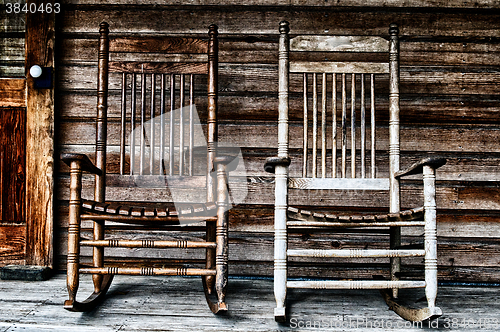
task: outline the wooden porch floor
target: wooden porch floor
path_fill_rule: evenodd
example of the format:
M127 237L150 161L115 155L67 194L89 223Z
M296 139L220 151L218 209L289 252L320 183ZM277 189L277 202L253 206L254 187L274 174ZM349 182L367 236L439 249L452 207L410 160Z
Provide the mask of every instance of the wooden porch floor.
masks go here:
M442 308L444 315L430 326L427 322L419 326L406 322L388 309L378 291L364 290L333 290L329 291L293 290L288 294L291 311L290 322L284 325L278 325L273 318L274 301L272 280L230 279L227 300L231 312L223 316L214 316L209 310L204 299L201 280L197 278L116 276L106 300L98 309L89 313L77 313L65 311L62 306L67 295L64 275L58 274L47 282L0 281L0 331L204 331L419 331L500 331L500 292L498 287L441 286L437 304ZM80 290L82 297L90 293L92 288L89 276L81 281ZM423 295L423 290L406 291L411 298L418 299Z

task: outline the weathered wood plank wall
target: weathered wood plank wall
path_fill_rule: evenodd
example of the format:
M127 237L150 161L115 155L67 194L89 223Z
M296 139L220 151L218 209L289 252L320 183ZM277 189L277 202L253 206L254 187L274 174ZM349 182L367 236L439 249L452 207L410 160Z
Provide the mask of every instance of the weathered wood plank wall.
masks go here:
M24 46L25 42L25 14L8 13L4 0L0 5L1 10L0 15L0 77L17 77L24 76L24 66L25 50ZM25 1L20 2L25 3Z
M278 23L285 18L290 22L291 34L324 34L386 35L390 23L397 22L401 30L401 76L402 166L406 165L430 153L445 156L449 161L437 174L439 254L440 280L469 281L500 281L500 167L499 87L500 81L500 5L493 1L405 1L406 8L395 1L371 1L371 7L364 7L364 1L351 0L343 2L341 7L329 1L310 0L284 1L255 0L243 5L231 0L205 1L175 1L173 5L157 5L155 1L66 1L59 18L60 45L55 59L58 63L56 113L58 117L57 132L60 151L86 152L93 156L97 61L97 32L100 21L108 21L112 35L136 34L151 35L167 33L205 37L207 27L214 22L220 27L219 118L222 123L219 140L241 145L250 179L247 200L230 213L230 274L272 275L273 231L273 183L263 169L264 158L275 153L277 138L277 57ZM361 277L387 273L387 265L377 265L378 260L365 259L356 264L336 264L325 269L294 260L292 275L338 277L342 271L347 271L347 277ZM325 197L322 203L338 210L354 210L363 206L365 210L380 211L386 207L388 198L381 193L369 194L343 192ZM58 262L64 263L67 225L68 169L61 163L57 186L59 203L56 224ZM320 238L313 234L297 234L290 245L297 245L307 239L316 241L317 247L329 248L365 246L372 241L375 248L386 234L370 234L368 241L357 235L350 238L340 233ZM420 181L409 180L403 184L403 206L419 205L422 199ZM116 118L119 113L119 95L111 93L109 114ZM291 196L291 202L302 205L313 204L316 193L312 191L310 197ZM84 193L92 198L93 177L84 177ZM128 194L108 191L107 199L129 199ZM412 244L421 231L411 229L406 240ZM410 259L408 271L412 272L424 262ZM118 145L119 138L115 130L108 138L111 145ZM118 173L118 157L112 157L110 171ZM297 154L298 140L292 144L292 154ZM152 198L152 193L143 191L143 199ZM197 107L202 113L206 105L199 103ZM384 135L388 128L380 127L379 134ZM298 120L299 114L291 113L292 120ZM381 109L381 116L387 118L387 110ZM113 254L118 258L124 253L117 250ZM118 127L118 123L111 121L111 128ZM386 140L378 148L386 148ZM292 106L300 101L291 99ZM83 226L89 232L90 223ZM299 130L292 125L291 132ZM300 172L296 166L291 172ZM291 85L301 84L292 80Z

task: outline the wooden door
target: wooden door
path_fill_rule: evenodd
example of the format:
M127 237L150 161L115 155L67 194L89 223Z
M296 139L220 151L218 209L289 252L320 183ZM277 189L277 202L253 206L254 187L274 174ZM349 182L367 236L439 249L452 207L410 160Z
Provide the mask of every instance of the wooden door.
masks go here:
M53 191L54 111L54 81L46 88L35 88L34 79L28 74L30 66L37 65L52 70L54 64L55 14L54 9L49 13L42 8L47 4L37 0L27 2L26 12L21 5L20 11L5 9L4 23L14 22L14 25L5 24L4 38L15 37L19 40L23 40L20 30L24 30L24 67L17 71L11 70L15 65L2 71L3 76L18 76L16 77L0 77L0 263L0 267L9 264L52 267L53 263L52 243L53 233ZM26 22L24 27L16 26L15 22ZM13 49L23 49L14 44ZM9 44L3 41L4 48Z
M0 116L0 256L0 261L7 263L22 263L24 259L26 226L25 201L25 191L26 187L25 183L26 169L25 157L26 133L26 107L7 107L1 109Z

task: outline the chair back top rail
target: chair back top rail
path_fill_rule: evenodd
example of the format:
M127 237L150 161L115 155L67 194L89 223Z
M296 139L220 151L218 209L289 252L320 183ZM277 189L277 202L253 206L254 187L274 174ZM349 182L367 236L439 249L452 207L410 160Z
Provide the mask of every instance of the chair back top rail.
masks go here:
M290 61L290 73L343 73L366 74L389 74L389 63L350 62L328 62L324 61L320 62L298 61Z
M154 53L177 54L207 54L208 50L207 40L205 40L194 38L176 37L158 36L153 37L118 37L110 39L110 46L109 51L115 53Z
M389 52L389 43L385 38L374 36L338 36L316 35L301 35L295 37L290 40L290 51L305 51L328 52L369 52L373 53L378 52L386 53Z
M389 190L389 178L290 178L288 182L288 188L297 189L311 189L318 190L322 189L329 190Z
M121 62L113 61L109 63L109 72L139 73L160 74L207 74L208 70L207 63L198 63L162 62L143 62L125 61Z

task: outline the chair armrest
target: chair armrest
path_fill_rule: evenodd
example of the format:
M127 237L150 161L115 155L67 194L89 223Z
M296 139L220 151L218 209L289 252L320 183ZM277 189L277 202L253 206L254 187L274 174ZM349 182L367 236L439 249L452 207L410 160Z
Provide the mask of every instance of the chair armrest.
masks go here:
M264 166L264 170L267 172L275 174L275 167L278 166L289 166L292 160L288 157L270 157L268 158L267 158Z
M420 174L423 172L423 167L425 166L429 166L433 168L434 170L444 165L448 161L444 158L434 157L428 157L430 158L425 158L413 164L405 169L399 171L395 173L395 177L398 178L409 175Z
M102 171L93 164L87 156L83 154L68 153L64 153L60 156L64 163L71 167L71 162L76 161L80 166L81 170L98 175L102 175Z

